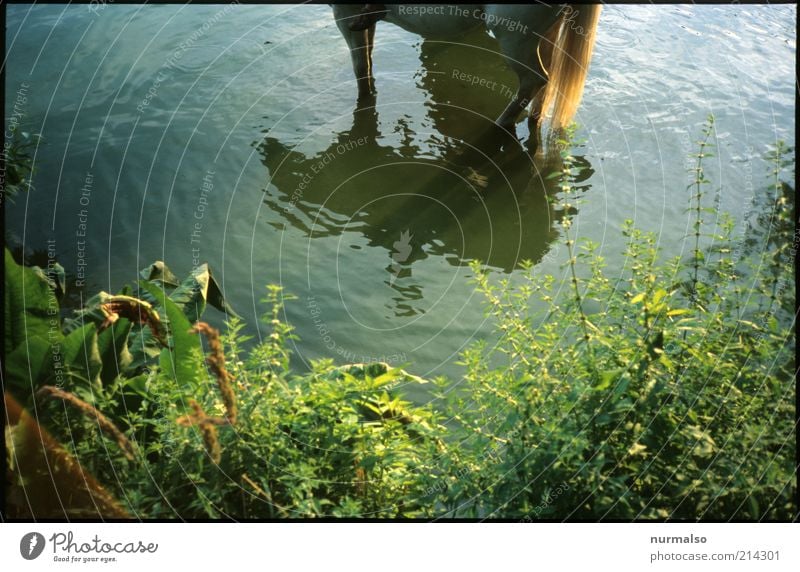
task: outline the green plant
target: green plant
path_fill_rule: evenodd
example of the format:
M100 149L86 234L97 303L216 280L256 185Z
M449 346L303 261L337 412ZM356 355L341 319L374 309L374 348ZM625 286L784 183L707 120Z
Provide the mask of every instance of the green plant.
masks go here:
M9 141L4 142L2 154L3 171L2 190L3 196L11 202L21 192L26 192L30 189L33 172L33 160L30 149L39 142L40 137L23 132L14 131L14 137Z
M768 271L752 278L760 283L743 296L738 277L747 271L750 258L733 258L732 222L725 217L719 229L707 229L702 187L709 183L701 170L714 122L706 124L690 201L695 220L690 260L662 260L653 235L626 224L625 272L608 272L595 244L587 240L576 246L570 234L570 220L563 221L570 287L560 290L551 276L536 276L528 264L523 283L512 287L507 279L496 282L477 262L472 266L477 285L498 328L499 343L490 348L481 343L464 353L466 391L452 399L450 410L469 434L463 454L473 469L462 476L456 488L443 489L440 501L455 516L486 516L511 518L604 519L789 519L794 513L794 343L791 314L777 315L773 285L792 279L792 259L775 248L786 249L792 238L773 224L769 237ZM574 203L572 157L565 149L560 177L563 202ZM770 219L780 221L790 216L791 202L779 184ZM778 287L785 308L794 308L793 290ZM716 247L702 250L700 236L712 237Z
M522 264L522 281L497 280L477 263L472 266L476 284L497 327L498 344L477 343L463 353L464 383L455 391L443 377L433 381L440 410L410 405L394 388L399 384L420 384L428 381L380 363L339 365L322 359L304 376L291 373L289 343L296 338L290 325L279 319L288 297L279 286L269 286L264 300L269 336L253 347L206 265L181 282L160 262L142 271L140 282L114 295L101 291L70 319L61 322L56 281L40 269L18 266L6 249L4 390L31 409L60 442L85 470L115 495L105 506L136 518L496 517L526 519L786 520L795 517L794 322L793 258L796 246L792 214L794 190L783 178L792 151L779 143L772 152L771 195L761 201L755 226L740 245L733 236L736 226L728 216L709 229L702 164L714 126L709 119L700 147L687 212L694 219L691 257L663 260L654 235L625 222L624 271L609 272L596 242L573 240L570 217L562 217L569 284L562 289L553 276L535 274L531 263ZM567 130L558 177L563 211L573 213L581 168L572 153L574 130ZM222 334L200 320L208 303L229 315ZM5 428L8 452L30 442L22 422ZM11 461L10 498L18 499L27 476ZM93 506L67 506L68 516L85 515Z
M199 320L207 301L229 311L207 268L202 266L180 284L161 262L143 271L137 299L129 287L115 295L100 293L63 325L51 284L41 272L17 265L6 250L6 341L8 382L6 386L23 404L36 405L40 420L80 459L81 467L108 484L131 516L199 518L248 517L388 516L409 517L434 514L424 502L423 488L436 456L446 450L437 417L428 409L411 406L390 391L396 383L426 383L421 379L383 364L336 366L330 361L315 363L311 374L299 376L291 374L286 342L294 337L289 326L278 320L285 297L279 287L271 286L264 301L273 307L266 320L273 333L243 357L240 319L232 313L225 336ZM207 337L208 355L200 345L199 333ZM82 514L91 507L71 507L72 514Z

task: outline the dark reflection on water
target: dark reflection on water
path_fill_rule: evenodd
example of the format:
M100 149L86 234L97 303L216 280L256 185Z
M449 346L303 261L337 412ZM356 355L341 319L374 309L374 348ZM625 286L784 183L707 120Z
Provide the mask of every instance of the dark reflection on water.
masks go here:
M269 175L263 202L276 216L269 217L276 229L295 228L310 240L357 233L366 238L366 246L386 251L383 283L393 290L389 311L397 319L426 313L425 282L431 279L414 276L414 264L429 257L441 257L451 265L461 267L474 259L508 274L524 260L539 262L558 236L558 222L565 214L552 204L559 182L546 176L559 166L544 158L535 136L520 139L493 126L494 106L504 103L496 94L464 89L458 82L437 80L461 63L475 60L475 50L486 49L487 39L481 35L457 45L424 41L421 50L423 69L417 84L426 94L428 132L414 132L402 115L392 125L380 122L380 93L377 101L363 102L353 111L351 124L335 133L327 147L312 149L308 145L285 142L269 133L256 145ZM489 63L474 71L500 87L506 85L508 71L489 58ZM582 156L580 181L585 181L594 171Z
M524 142L494 128L484 115L466 116L464 107L451 105L452 82L437 82L433 68L453 67L435 59L439 56L464 61L474 47L448 45L446 49L426 41L422 46L422 61L426 71L418 84L430 95L429 117L434 125L430 133L414 134L401 118L388 131L399 136L386 137L379 120L380 106L368 105L354 110L350 128L338 132L326 149L310 151L268 135L256 145L269 174L263 202L283 220L310 238L337 236L345 232L358 232L368 239L368 246L380 247L391 253L387 260L387 283L412 297L420 295L421 287L402 287L396 280L411 275L413 263L430 256L440 256L457 266L474 259L509 273L523 260L540 261L557 235L556 223L563 215L551 205L558 181L546 178L552 168L539 162L531 136ZM594 172L582 157L582 181ZM484 70L480 73L498 75L497 71Z
M353 128L339 133L328 149L308 155L267 136L258 147L269 173L269 182L265 194L265 204L287 223L313 238L335 236L346 231L360 232L370 240L368 244L393 251L405 234L413 235L415 245L406 256L394 257L393 261L407 265L431 255L443 256L454 265L475 259L508 272L524 259L539 261L556 235L553 225L559 216L550 206L547 195L554 190L554 182L546 186L523 150L499 151L490 157L468 144L438 145L439 157L417 154L411 145L401 146L383 145L377 127L377 112L372 108L355 111ZM411 221L398 213L414 213Z

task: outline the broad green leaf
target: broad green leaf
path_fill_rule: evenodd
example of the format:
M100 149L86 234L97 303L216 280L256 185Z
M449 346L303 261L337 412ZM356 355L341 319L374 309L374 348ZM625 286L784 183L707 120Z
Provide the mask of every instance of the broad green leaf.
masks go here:
M4 304L4 332L5 340L4 345L6 356L27 339L34 337L47 339L51 332L60 333L59 306L55 295L45 280L33 270L19 265L15 262L9 250L5 248Z
M66 290L66 274L64 268L59 263L54 262L47 271L38 266L30 267L40 278L46 282L55 293L58 299L62 298Z
M21 344L12 352L5 355L5 365L6 381L16 395L20 397L25 403L41 385L52 382L57 384L57 380L50 380L49 378L53 372L53 366L57 355L60 359L60 353L54 354L50 344L47 340L40 337L30 337L26 342Z
M149 327L136 325L130 332L128 338L128 347L131 357L131 361L128 367L130 371L135 371L149 363L156 361L159 357L161 352L162 346L152 333Z
M142 280L140 285L151 294L164 309L161 318L169 333L169 348L164 348L160 353L159 362L163 372L177 380L181 385L198 383L205 373L205 367L202 360L198 360L198 350L201 346L198 337L190 332L192 325L177 305L157 286Z
M106 320L106 314L102 311L101 306L111 295L105 291L101 291L87 300L84 304L83 308L76 310L72 318L65 320L63 330L67 334L74 330L82 327L89 323L93 323L99 326Z
M615 387L613 393L615 397L622 395L627 389L630 383L630 375L623 375Z
M73 371L78 370L93 385L99 389L101 381L100 374L102 367L102 362L99 351L97 331L94 324L88 324L82 328L75 330L65 337L62 344L62 350L65 364Z
M140 271L140 276L144 279L150 282L159 282L164 286L175 288L180 285L179 279L170 270L163 261L156 261L148 267Z
M221 289L214 278L207 264L202 264L195 269L190 276L185 280L170 294L170 298L183 312L190 322L194 323L202 316L207 303L219 310L233 316L238 316L227 303L222 295Z
M149 326L145 325L135 325L128 336L128 346L131 356L131 361L128 367L132 372L158 360L163 347L161 342L154 336ZM146 301L155 307L163 324L166 320L163 305L166 295L162 288L154 283L142 280L138 282L140 287L137 293L138 299Z
M128 337L133 325L128 319L121 318L98 335L98 347L102 363L101 380L104 385L109 384L130 365L133 359L128 349Z
M142 374L131 378L126 378L122 384L124 394L125 393L133 393L145 398L149 398L150 396L147 391L147 383L150 377L150 374Z

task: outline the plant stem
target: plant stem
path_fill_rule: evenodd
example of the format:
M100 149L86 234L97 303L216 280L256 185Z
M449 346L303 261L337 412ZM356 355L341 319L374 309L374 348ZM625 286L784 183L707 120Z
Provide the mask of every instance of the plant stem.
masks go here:
M693 253L694 262L693 267L694 271L693 275L692 294L695 301L697 300L697 286L699 279L699 270L701 253L699 248L700 242L701 230L703 221L701 200L703 195L701 185L706 181L704 175L703 160L706 155L705 150L708 145L708 141L713 130L714 122L713 116L709 115L706 126L703 131L704 137L700 142L700 146L695 169L695 179L694 183L696 192L693 198L695 201L695 209L696 219L694 224L695 230L695 247Z

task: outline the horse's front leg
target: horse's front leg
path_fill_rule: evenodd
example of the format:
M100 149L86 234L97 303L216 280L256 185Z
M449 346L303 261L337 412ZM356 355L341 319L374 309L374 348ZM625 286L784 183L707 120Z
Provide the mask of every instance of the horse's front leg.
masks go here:
M518 77L518 89L514 97L497 120L498 125L513 133L517 118L526 110L534 97L538 95L548 79L537 51L541 40L537 34L524 34L518 31L511 31L502 27L495 27L493 31L497 38L506 62ZM498 11L498 15L516 17L514 12L519 7L496 5L493 10ZM542 15L547 17L545 30L551 26L552 14L549 14L550 10L546 8L547 14ZM532 113L538 113L536 106Z
M375 25L361 31L349 31L347 20L337 20L337 24L349 47L352 65L357 84L359 100L373 98L375 93L375 82L372 71L372 54L375 29Z
M373 99L376 92L372 64L372 54L375 30L375 24L363 31L353 32L349 32L355 37L351 44L351 57L358 88L358 97L359 101Z
M350 29L351 25L358 20L362 10L362 6L346 4L332 4L334 18L337 26L348 45L353 69L357 82L359 99L370 97L374 95L374 79L372 73L372 47L374 39L375 28L374 24L366 29L355 31Z
M374 39L376 26L374 24L365 30L366 34L365 59L367 81L363 92L360 84L359 87L359 99L369 98L373 98L376 92L374 75L373 74L372 56L374 44ZM357 71L356 76L360 77Z

